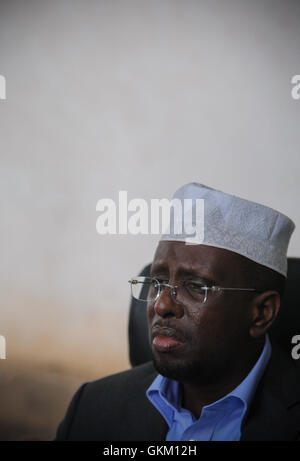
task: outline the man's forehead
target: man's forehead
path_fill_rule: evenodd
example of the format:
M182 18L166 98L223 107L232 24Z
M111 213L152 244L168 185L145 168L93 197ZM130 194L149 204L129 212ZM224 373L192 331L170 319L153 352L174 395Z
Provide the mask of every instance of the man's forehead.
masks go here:
M205 272L209 278L209 276L214 277L214 273L219 272L219 269L223 267L226 259L226 265L230 264L230 255L223 254L227 251L217 248L204 245L188 245L183 242L167 241L161 241L156 250L152 266L152 270L159 269L176 269L182 272Z
M161 241L157 247L151 270L152 276L155 276L158 272L167 273L177 278L183 276L194 275L207 281L218 285L237 283L242 283L243 274L249 270L255 263L241 255L226 249L201 244L197 245L188 245L183 242L167 241Z

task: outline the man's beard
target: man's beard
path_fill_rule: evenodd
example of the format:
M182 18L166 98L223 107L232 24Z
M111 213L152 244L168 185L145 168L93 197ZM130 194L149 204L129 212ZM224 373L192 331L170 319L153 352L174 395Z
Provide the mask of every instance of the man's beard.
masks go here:
M179 363L171 358L167 361L168 360L161 360L153 355L153 360L154 366L158 373L168 378L176 380L181 382L194 380L203 376L203 364L198 362L185 360L183 364L182 362Z
M225 375L226 375L227 362L226 360L220 361L215 358L206 356L205 360L201 359L187 360L189 359L180 360L172 359L172 357L162 359L153 354L153 364L158 373L166 377L183 383L186 382L197 382L202 385L211 385L215 383Z

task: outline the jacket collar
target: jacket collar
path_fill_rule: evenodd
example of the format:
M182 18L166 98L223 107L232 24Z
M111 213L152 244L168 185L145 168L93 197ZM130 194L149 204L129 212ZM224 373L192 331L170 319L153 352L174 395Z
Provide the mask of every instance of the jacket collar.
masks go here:
M300 432L300 371L295 365L294 361L284 353L281 350L276 344L272 343L272 356L256 392L249 412L243 422L241 440L295 440Z
M242 427L241 441L249 441L251 440L260 441L294 440L300 437L300 371L295 365L294 361L285 354L276 344L272 343L272 356L254 396L250 409L243 422ZM146 416L140 422L139 433L144 434L142 440L154 440L161 441L165 440L168 429L167 423L155 407L146 399L147 400L144 415ZM145 392L157 375L152 365L151 371L140 383Z

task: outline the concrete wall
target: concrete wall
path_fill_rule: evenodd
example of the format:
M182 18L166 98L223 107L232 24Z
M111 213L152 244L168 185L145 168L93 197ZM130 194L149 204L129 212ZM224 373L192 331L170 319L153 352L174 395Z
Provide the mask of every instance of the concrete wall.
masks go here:
M299 185L300 101L291 97L291 77L300 73L299 52L299 1L138 0L95 1L91 0L33 1L2 0L0 4L0 74L6 77L6 100L0 100L1 179L0 184L1 209L0 332L6 339L6 360L0 360L0 436L5 439L31 436L51 438L71 396L80 383L128 367L127 324L129 297L128 279L152 259L157 240L156 236L100 236L96 231L96 203L101 197L117 199L119 190L127 190L129 198L170 198L174 190L186 182L195 181L271 206L290 216L298 226L292 238L289 255L300 256L300 231Z

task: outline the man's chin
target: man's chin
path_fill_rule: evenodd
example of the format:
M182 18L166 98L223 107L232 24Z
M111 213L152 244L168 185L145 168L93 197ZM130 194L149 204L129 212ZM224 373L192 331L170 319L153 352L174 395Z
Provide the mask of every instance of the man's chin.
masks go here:
M185 381L195 379L197 375L199 376L197 368L194 363L189 363L185 361L184 363L178 360L172 360L170 357L169 359L158 357L157 358L154 354L153 359L154 367L158 373L165 377L179 381Z

